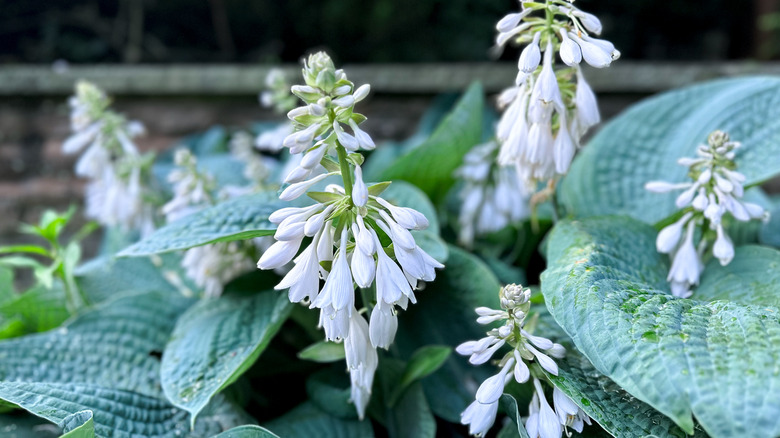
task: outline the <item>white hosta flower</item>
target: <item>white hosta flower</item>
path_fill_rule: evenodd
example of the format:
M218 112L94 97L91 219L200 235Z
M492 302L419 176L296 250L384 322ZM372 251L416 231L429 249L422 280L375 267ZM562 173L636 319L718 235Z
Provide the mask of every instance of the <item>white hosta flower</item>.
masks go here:
M585 424L591 425L591 421L587 414L566 395L561 390L556 387L553 392L553 402L558 419L561 425L563 425L565 429L570 427L579 433L581 433Z
M592 38L588 33L601 34L602 26L598 18L577 8L569 2L523 3L521 12L507 15L496 25L499 32L496 42L499 48L512 39L525 44L518 62L518 74L515 88L502 94L499 103L507 107L497 128L497 137L502 146L497 161L504 165L514 165L518 175L528 188L535 190L539 182L555 181L559 176L567 173L582 138L590 128L599 123L600 117L594 94L582 75L578 65L583 61L599 68L607 67L621 55L609 41ZM554 51L557 46L563 63L576 69L576 86L565 84L575 76L566 71L556 72L554 67ZM542 69L537 69L541 61Z
M221 242L188 249L185 253L181 263L188 277L192 279L197 286L201 288L206 297L213 298L220 296L225 284L252 269L253 265L251 258L247 256L246 247L242 242Z
M529 365L535 362L550 374L558 375L558 367L550 357L562 358L566 351L562 346L542 337L530 334L523 328L530 309L530 290L517 285L509 285L501 289L501 309L477 308L476 312L479 316L477 322L481 324L491 324L501 321L506 321L501 327L489 331L486 337L476 341L466 341L455 348L458 354L470 357L469 361L473 364L481 364L490 360L499 349L506 345L512 347L511 351L504 354L498 363L501 368L499 372L482 383L476 393L476 401L462 413L461 423L470 425L470 433L483 436L495 421L495 411L492 406L497 403L504 390L505 385L513 379L520 383L526 383L531 377ZM534 380L536 391L526 426L531 436L560 437L562 431L561 426L571 426L580 425L585 419L578 417L580 411L573 411L574 419L570 419L571 404L566 404L561 408L565 414L561 420L547 403L538 378ZM578 424L576 418L581 420Z
M128 230L138 230L145 236L155 229L154 210L145 200L149 189L146 181L151 163L150 156L141 156L132 139L144 133L144 128L139 122L129 121L109 109L110 100L102 90L87 82L81 81L76 86L76 95L70 98L72 135L62 144L64 154L73 154L84 151L75 164L75 173L88 179L85 196L87 216L106 226L115 226Z
M288 123L281 123L276 127L262 132L255 138L255 147L261 151L274 152L278 152L284 147L283 145L284 139L288 137L293 131L292 125Z
M369 328L364 318L354 309L349 309L350 316L348 334L344 340L344 344L347 366L350 374L351 384L351 401L355 404L360 420L364 418L366 407L370 399L375 372L378 365L378 355L369 338Z
M225 284L251 270L253 266L251 255L255 252L251 242L234 241L210 244L189 249L185 251L181 264L186 274L202 291L205 297L214 298L220 296ZM161 208L169 223L214 205L213 193L216 184L211 176L197 169L197 159L186 149L178 149L175 154L176 168L169 173L168 180L173 184L174 198ZM246 147L251 148L251 140L245 137Z
M687 297L692 294L690 288L698 284L704 265L702 258L711 246L713 256L725 267L734 257L734 244L726 233L722 220L725 214L730 213L733 218L742 222L754 219L768 219L768 214L761 206L742 201L744 176L735 170L734 151L740 147L739 143L730 141L728 134L716 130L708 138L708 144L699 146L696 158L681 158L678 163L689 168L691 182L675 183L652 181L644 185L647 190L658 193L666 193L678 190L684 190L675 200L676 206L687 212L678 220L659 231L656 244L659 252L670 254L672 263L668 278L673 295ZM710 233L703 233L698 243L694 242L697 226L714 230L716 236L713 240Z
M525 73L532 73L537 69L541 61L541 50L539 46L539 42L542 34L539 32L534 35L532 42L523 50L519 59L518 65L518 69Z
M464 186L459 195L462 202L458 221L460 226L459 233L459 241L466 246L471 246L477 236L482 236L516 223L530 215L530 210L526 188L518 180L514 167L502 166L496 163L499 147L498 142L493 141L473 147L465 156L463 165L455 171L455 176L464 181Z
M268 220L279 225L274 236L276 242L265 250L257 264L259 269L275 269L293 261L293 267L275 288L279 290L287 289L291 302L302 302L320 310L319 325L324 329L326 339L345 344L346 359L352 383L352 399L361 418L369 401L377 359L376 348L387 348L392 344L398 327L397 308L406 309L409 302L416 302L414 291L421 283L435 280L435 269L444 267L419 247L410 231L427 228L429 222L422 214L412 209L393 205L379 196L389 183L368 186L363 179L359 151L374 149L375 143L359 126L366 118L354 112L354 105L366 98L371 88L367 85L355 88L342 70L336 70L330 58L322 52L310 56L304 64L303 74L306 84L292 87L292 92L305 103L287 114L296 129L282 141L294 158L301 156L287 172L286 182L292 183L279 194L281 200L292 200L308 194L319 202L307 207L285 207L271 214ZM362 300L367 309L356 309L355 286L366 289L375 286L375 301ZM331 175L341 175L345 185L329 184L322 192L312 193L312 187ZM312 176L321 164L334 172ZM390 244L385 245L379 235L390 238ZM301 252L301 245L309 236L311 240ZM362 317L370 314L370 323Z
M173 186L174 197L163 206L162 210L167 222L172 222L209 206L214 202L212 191L217 187L213 177L197 170L197 160L188 149L181 148L175 151L174 161L177 167L168 174L168 180Z

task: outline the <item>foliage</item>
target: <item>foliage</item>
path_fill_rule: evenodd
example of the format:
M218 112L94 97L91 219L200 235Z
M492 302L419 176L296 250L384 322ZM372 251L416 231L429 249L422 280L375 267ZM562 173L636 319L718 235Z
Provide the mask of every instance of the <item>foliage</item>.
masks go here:
M754 186L780 172L775 150L780 130L774 116L780 82L766 77L713 82L651 98L609 123L589 144L558 191L569 218L551 221L545 212L478 240L472 252L457 246L451 199L459 189L452 172L485 133L484 98L479 84L469 88L445 116L430 116L439 126L426 125L405 145L379 146L364 165L373 180L394 180L382 196L391 203L414 208L428 218L429 228L413 232L416 243L447 266L415 293L417 301L399 314L395 344L379 352L378 367L365 420L357 418L344 365L345 343L323 341L318 318L274 288L282 272L247 272L226 284L221 298L205 298L181 267L183 251L274 235L278 227L268 217L280 208L309 206L313 199L279 202L275 187L227 199L164 226L144 238L107 229L101 256L81 262L78 234L65 244L62 233L72 214L46 213L38 224L23 230L42 238L48 246L26 245L0 248L0 409L0 429L13 426L17 436L31 436L45 422L68 437L149 436L288 437L465 436L460 416L491 371L450 353L464 341L476 339L487 330L475 321L474 308L498 308L501 284L539 280L542 292L533 295L525 329L565 345L568 356L558 360L558 374L535 369L536 376L548 380L597 423L574 436L772 437L780 434L777 391L780 344L780 308L776 292L780 262L777 222L730 230L737 247L733 262L723 267L716 259L707 264L692 300L669 295L667 259L656 252L657 227L676 218L673 198L645 194L641 186L651 179L684 180L684 171L673 166L676 158L692 150L714 126L725 128L745 146L735 161ZM184 142L223 187L240 183L235 160L227 152L230 130L218 127ZM511 384L499 402L500 412L509 417L498 434L502 437L526 437L530 385ZM36 282L20 294L18 268L31 269ZM155 165L157 175L170 171L170 156L163 154ZM756 187L750 196L765 207L772 202ZM370 307L372 289L358 297ZM319 188L313 198L330 196Z

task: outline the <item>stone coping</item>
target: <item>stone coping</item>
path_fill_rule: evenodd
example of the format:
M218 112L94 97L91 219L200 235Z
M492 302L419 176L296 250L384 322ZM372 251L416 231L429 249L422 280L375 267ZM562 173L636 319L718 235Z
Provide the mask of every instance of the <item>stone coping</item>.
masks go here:
M0 96L42 96L71 94L75 81L82 78L92 81L114 95L167 96L210 96L255 95L262 88L269 66L238 65L115 65L74 65L55 70L51 66L35 65L0 65ZM428 64L375 64L345 65L350 77L357 84L370 83L374 93L401 94L431 94L464 89L472 80L480 80L488 92L497 92L513 82L516 74L515 63L432 63ZM749 61L708 63L686 63L640 62L621 60L608 69L599 70L588 68L586 74L593 88L600 93L652 93L714 78L748 75L780 75L780 63L761 63ZM283 70L292 77L299 74L299 66L284 65Z

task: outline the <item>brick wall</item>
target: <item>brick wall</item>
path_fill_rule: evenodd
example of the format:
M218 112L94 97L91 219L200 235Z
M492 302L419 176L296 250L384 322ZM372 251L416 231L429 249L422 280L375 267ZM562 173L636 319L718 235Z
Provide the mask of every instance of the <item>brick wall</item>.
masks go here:
M0 98L0 245L23 242L28 238L19 234L17 229L20 222L36 222L45 208L67 209L70 204L82 205L84 182L72 174L76 156L65 156L61 151L61 144L69 133L68 108L65 95L56 97ZM162 151L176 144L178 139L218 124L230 127L245 127L254 122L281 120L280 116L259 107L255 96L212 97L208 98L186 97L167 97L163 98L116 96L114 107L129 118L143 121L149 134L137 141L139 148L145 151ZM390 95L374 97L363 106L363 113L369 117L366 128L379 141L404 139L413 133L421 116L432 100L432 96L407 96ZM94 236L86 244L90 254L94 250L98 237ZM85 220L78 216L75 228Z

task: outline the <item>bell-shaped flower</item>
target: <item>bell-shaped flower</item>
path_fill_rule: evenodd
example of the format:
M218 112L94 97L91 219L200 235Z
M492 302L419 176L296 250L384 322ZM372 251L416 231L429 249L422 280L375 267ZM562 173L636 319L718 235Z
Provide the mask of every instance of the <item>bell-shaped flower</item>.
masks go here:
M374 347L388 349L394 339L398 325L398 319L392 305L387 304L380 300L374 307L371 313L371 317L369 323L369 330L371 342Z
M541 51L539 46L539 42L542 34L538 31L534 36L532 42L528 44L522 52L518 62L518 67L520 71L527 73L532 73L537 69L541 61Z

